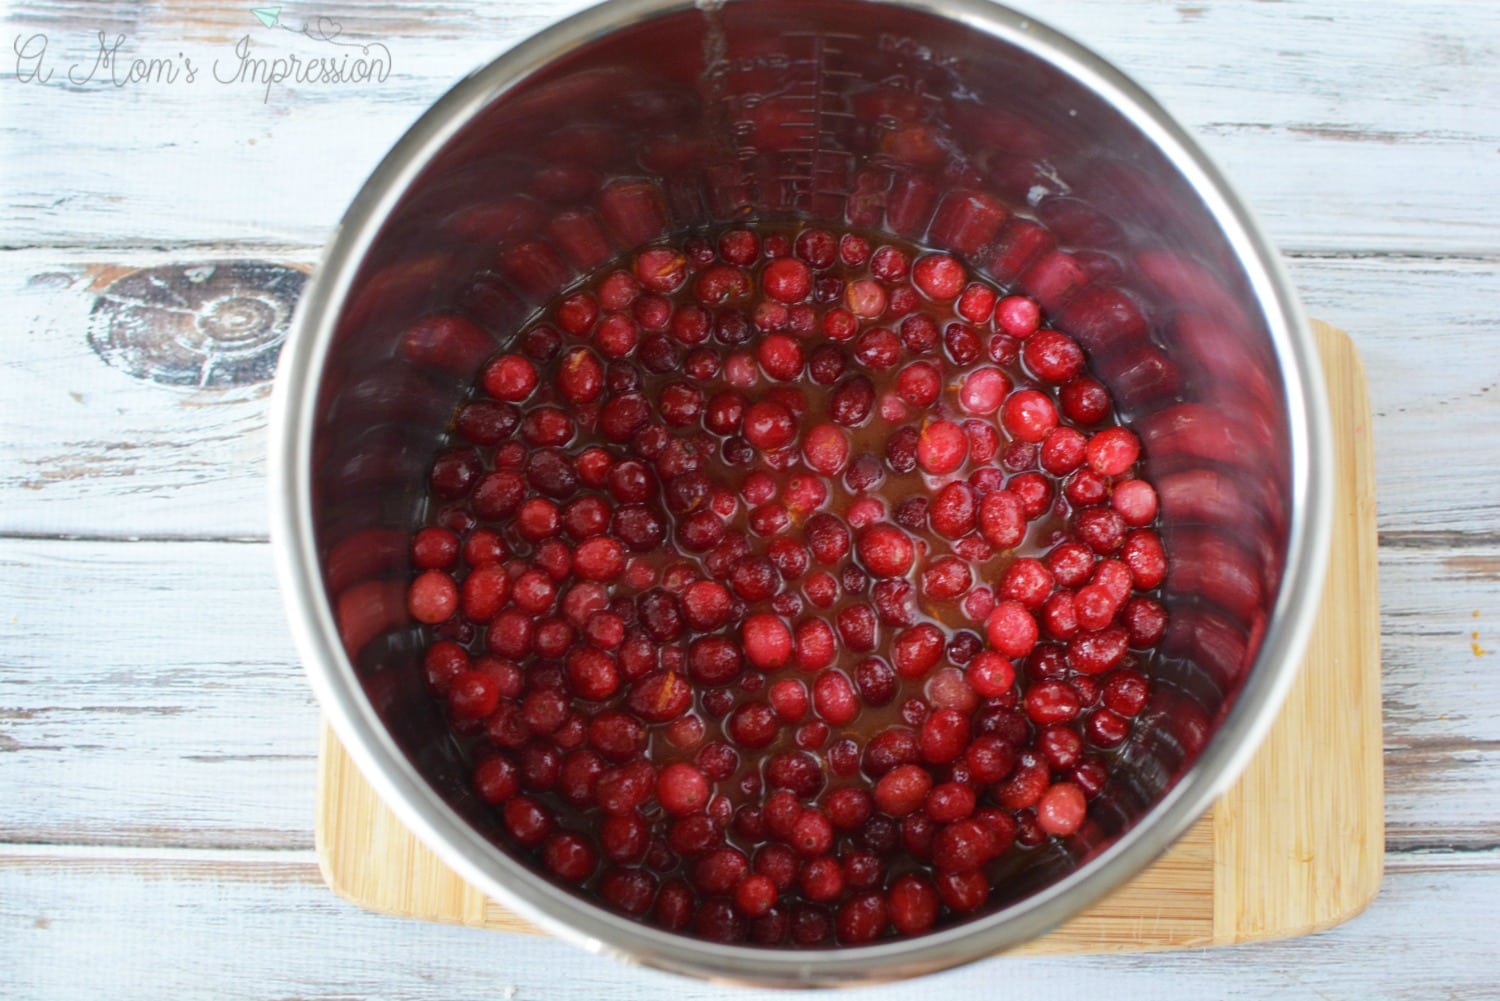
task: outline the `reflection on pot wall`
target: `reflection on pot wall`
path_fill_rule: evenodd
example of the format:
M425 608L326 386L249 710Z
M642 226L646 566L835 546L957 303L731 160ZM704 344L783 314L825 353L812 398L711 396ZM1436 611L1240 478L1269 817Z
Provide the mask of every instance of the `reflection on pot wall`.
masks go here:
M1147 475L1157 483L1171 570L1161 598L1172 614L1152 700L1113 787L1092 807L1092 824L1068 849L1013 883L1018 896L1106 843L1154 801L1210 735L1237 693L1278 593L1291 523L1287 405L1265 319L1227 241L1191 185L1121 115L1065 74L1030 55L911 11L890 9L875 27L864 10L835 0L760 0L706 13L690 8L587 43L497 99L455 135L393 211L346 299L324 371L314 447L314 508L328 591L346 644L377 707L420 768L477 824L489 823L468 794L416 666L416 633L404 613L408 531L420 520L426 475L441 433L482 363L557 293L626 251L681 233L743 220L799 219L882 232L954 252L982 276L1037 298L1053 325L1076 338L1143 441Z

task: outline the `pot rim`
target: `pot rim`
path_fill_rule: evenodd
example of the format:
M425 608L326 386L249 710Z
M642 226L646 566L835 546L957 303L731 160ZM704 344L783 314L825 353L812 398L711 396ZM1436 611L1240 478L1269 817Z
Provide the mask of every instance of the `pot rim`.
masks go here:
M556 887L479 834L418 774L369 705L341 642L322 584L313 528L310 467L319 382L335 327L359 267L380 229L430 159L483 109L581 42L664 15L693 11L692 0L616 0L580 12L526 39L460 81L423 114L385 157L346 211L297 309L275 380L271 406L269 471L271 540L294 641L323 711L361 772L402 822L466 880L549 932L618 959L718 981L776 986L873 983L918 975L1004 951L1050 930L1134 876L1176 840L1238 776L1265 735L1293 681L1320 603L1332 516L1332 448L1319 358L1296 294L1273 247L1210 159L1146 92L1090 50L1028 16L983 0L874 0L954 22L1035 55L1073 78L1129 120L1191 184L1231 245L1262 308L1281 369L1291 443L1292 520L1282 583L1255 665L1217 733L1175 785L1107 848L1061 880L991 915L924 935L866 946L800 950L718 945L639 924Z

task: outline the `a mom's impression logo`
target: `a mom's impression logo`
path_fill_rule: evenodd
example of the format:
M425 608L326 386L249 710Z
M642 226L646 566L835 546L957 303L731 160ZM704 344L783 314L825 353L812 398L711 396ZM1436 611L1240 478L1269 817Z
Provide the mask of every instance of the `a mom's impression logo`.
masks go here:
M318 15L303 21L285 19L280 6L251 8L248 19L255 25L224 49L195 52L181 50L166 52L144 51L125 34L97 31L92 43L62 51L65 42L56 43L44 32L16 35L13 41L14 79L20 83L74 89L186 86L236 86L254 90L266 104L279 89L310 88L385 82L394 64L389 48L381 42L348 37L339 21Z

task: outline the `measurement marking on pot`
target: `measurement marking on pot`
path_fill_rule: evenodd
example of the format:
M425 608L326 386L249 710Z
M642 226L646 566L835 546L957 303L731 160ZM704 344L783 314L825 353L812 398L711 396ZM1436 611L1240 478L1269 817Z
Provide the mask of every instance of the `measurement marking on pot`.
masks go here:
M787 145L779 150L762 148L755 118L741 117L736 123L736 133L741 140L737 153L741 161L748 165L769 154L779 152L780 167L771 177L783 190L783 199L789 207L808 209L816 197L848 197L846 181L857 157L841 145L839 125L856 117L840 105L847 99L848 82L862 80L861 73L839 67L836 60L845 53L836 43L859 42L857 35L815 32L789 32L784 35L788 74L786 85L773 92L747 93L733 99L738 112L753 110L773 101L780 101L790 114L774 126L786 136Z

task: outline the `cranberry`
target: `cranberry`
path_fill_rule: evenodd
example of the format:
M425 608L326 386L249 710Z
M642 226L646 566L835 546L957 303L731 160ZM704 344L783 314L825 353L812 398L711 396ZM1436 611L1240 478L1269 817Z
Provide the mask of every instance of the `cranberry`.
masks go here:
M481 377L481 382L486 392L495 399L508 402L520 402L526 400L537 387L540 377L534 364L525 357L518 355L502 355L487 365Z
M1086 362L1082 349L1076 341L1066 335L1053 330L1040 330L1025 340L1021 355L1027 367L1040 379L1054 383L1064 383L1081 374Z
M887 895L887 909L890 922L901 934L909 936L919 935L931 929L938 916L940 901L938 894L931 881L924 876L909 873L898 878L892 885Z
M1026 518L1022 501L1018 495L1008 490L996 490L985 495L980 502L977 520L980 530L986 541L1000 549L1010 549L1018 546L1025 537L1026 529Z
M460 436L475 444L494 446L508 439L521 424L521 412L514 405L486 400L476 400L461 408L455 420L455 429Z
M686 762L674 762L665 766L657 775L656 796L661 806L668 814L680 816L696 812L707 805L710 789L708 779L701 770Z
M926 424L920 432L917 440L916 459L924 470L935 475L943 475L956 471L965 461L968 451L968 439L960 425L946 420L937 420Z
M407 607L413 618L422 623L431 624L441 623L455 614L459 605L459 590L451 576L439 570L429 570L417 577L408 588Z
M883 812L895 817L903 817L920 808L931 788L932 781L926 770L915 764L899 765L881 776L875 787L874 796L877 807Z
M1081 425L1087 426L1101 422L1108 416L1111 408L1111 401L1108 391L1101 383L1087 375L1080 375L1070 380L1062 386L1059 392L1059 400L1062 411L1068 418Z
M746 409L744 419L744 435L751 445L764 452L779 448L792 442L796 433L796 420L791 410L780 402L768 400L753 404Z
M863 530L856 541L856 552L864 566L877 577L894 577L904 575L913 563L915 553L912 541L904 532L892 526L876 525Z
M1118 476L1130 468L1140 455L1140 443L1134 433L1125 428L1115 427L1099 431L1090 439L1087 448L1087 455L1089 466L1102 476Z
M790 304L800 302L812 292L812 273L806 262L795 258L781 257L767 264L762 274L762 284L767 296L778 302Z
M1037 805L1036 810L1038 824L1046 833L1056 836L1067 836L1077 831L1082 824L1086 813L1085 795L1078 786L1063 781L1049 787Z
M1058 425L1058 415L1055 405L1049 397L1036 390L1026 389L1014 392L1007 398L1001 408L1001 420L1006 430L1011 436L1024 442L1036 443L1042 441L1050 431Z
M1147 528L1129 532L1121 547L1121 556L1131 573L1135 586L1142 590L1152 590L1160 586L1165 581L1167 566L1165 552L1159 537Z
M868 652L875 649L877 641L877 616L869 605L851 605L840 610L835 619L836 628L846 649L856 652Z
M833 476L841 472L849 460L850 444L847 434L836 425L824 423L813 426L804 436L802 448L804 458L810 468L824 475Z

